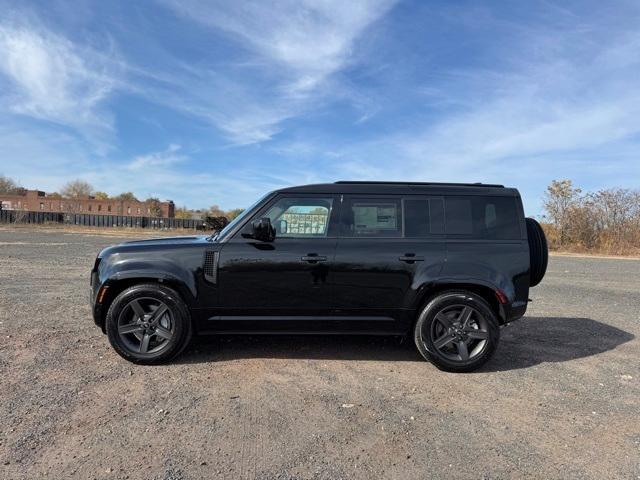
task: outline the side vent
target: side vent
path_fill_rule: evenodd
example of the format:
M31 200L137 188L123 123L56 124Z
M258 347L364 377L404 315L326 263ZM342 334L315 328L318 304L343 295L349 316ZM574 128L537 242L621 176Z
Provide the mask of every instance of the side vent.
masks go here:
M218 263L219 253L216 251L205 251L204 260L204 264L203 268L205 280L213 284L217 283L217 277Z

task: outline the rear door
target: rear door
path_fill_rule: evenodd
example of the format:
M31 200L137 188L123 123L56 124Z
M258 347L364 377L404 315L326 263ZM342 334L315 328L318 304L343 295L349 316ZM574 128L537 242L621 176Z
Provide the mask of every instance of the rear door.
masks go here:
M516 308L524 309L527 305L529 282L529 254L526 233L520 220L524 217L519 199L512 195L445 195L447 262L442 276L452 281L460 282L470 281L502 290Z
M337 246L334 270L336 315L344 315L350 328L355 331L378 333L394 333L406 331L414 315L412 308L428 282L440 274L445 255L443 208L443 199L438 197L415 195L400 196L344 195L343 202L340 235Z

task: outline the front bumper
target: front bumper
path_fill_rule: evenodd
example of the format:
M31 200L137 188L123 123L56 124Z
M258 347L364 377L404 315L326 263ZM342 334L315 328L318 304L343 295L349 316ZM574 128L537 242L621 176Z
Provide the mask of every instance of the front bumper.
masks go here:
M103 320L104 318L102 304L98 302L98 296L101 292L101 287L104 287L100 283L99 279L98 272L94 270L91 273L89 291L89 302L91 309L94 323L104 331L104 324Z

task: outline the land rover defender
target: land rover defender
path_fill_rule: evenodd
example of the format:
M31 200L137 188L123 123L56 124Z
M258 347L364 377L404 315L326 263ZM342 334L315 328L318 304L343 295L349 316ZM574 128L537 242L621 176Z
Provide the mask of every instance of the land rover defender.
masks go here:
M143 365L168 361L183 351L193 334L364 334L410 336L422 356L443 370L459 372L475 370L490 358L499 343L500 327L525 315L530 288L538 284L545 274L548 256L545 236L537 221L525 217L519 191L499 185L477 184L342 181L330 184L308 185L281 189L267 194L215 235L134 241L106 248L98 255L91 273L91 305L95 323L106 333L113 348L124 358Z

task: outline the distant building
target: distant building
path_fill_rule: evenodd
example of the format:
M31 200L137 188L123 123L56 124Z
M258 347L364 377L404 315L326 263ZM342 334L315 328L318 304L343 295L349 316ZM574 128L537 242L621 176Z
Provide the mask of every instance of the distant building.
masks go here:
M106 215L139 216L152 216L152 206L146 202L112 199L101 200L90 196L74 198L64 198L57 196L51 196L42 191L34 190L19 189L15 194L0 194L0 200L3 210L10 210L37 211L49 212L80 213ZM175 214L175 205L172 201L159 202L157 206L161 212L161 217L173 218Z

